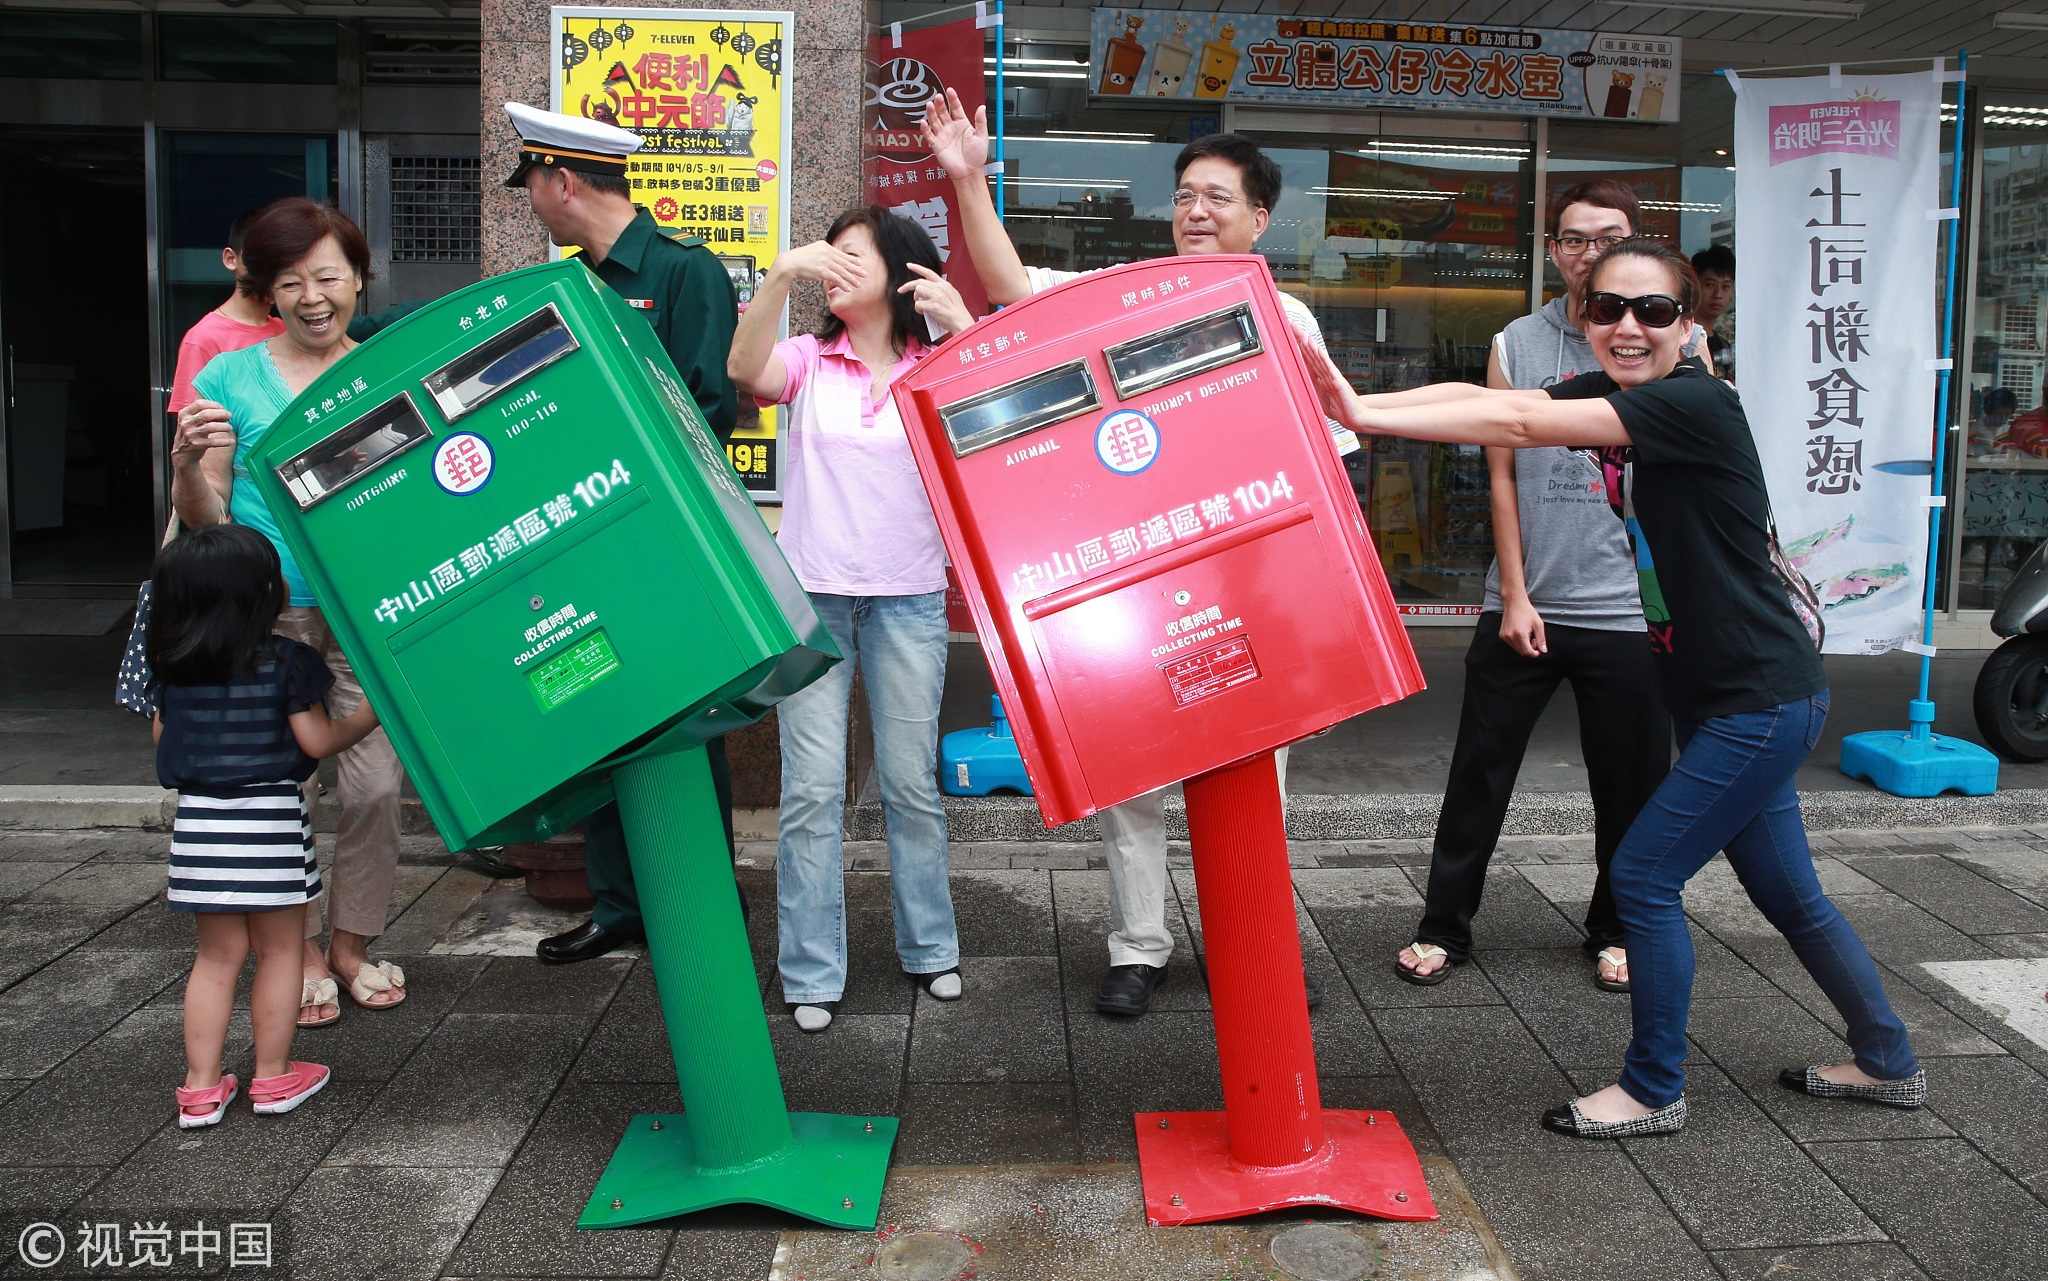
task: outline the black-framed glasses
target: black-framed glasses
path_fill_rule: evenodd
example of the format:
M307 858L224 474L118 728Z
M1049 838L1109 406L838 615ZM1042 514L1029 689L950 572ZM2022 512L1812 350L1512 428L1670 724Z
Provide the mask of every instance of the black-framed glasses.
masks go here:
M1614 235L1605 235L1592 238L1572 233L1550 237L1552 243L1568 256L1577 256L1584 253L1589 246L1597 248L1600 252L1605 253L1629 237Z
M1594 324L1609 325L1618 323L1626 312L1632 311L1640 323L1651 328L1661 329L1671 326L1687 309L1679 300L1665 294L1650 294L1629 298L1606 291L1596 291L1587 296L1585 312L1587 320Z

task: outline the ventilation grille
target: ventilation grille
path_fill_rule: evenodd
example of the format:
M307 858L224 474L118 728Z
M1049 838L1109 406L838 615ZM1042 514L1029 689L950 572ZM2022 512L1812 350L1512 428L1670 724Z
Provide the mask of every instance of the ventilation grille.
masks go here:
M392 255L393 262L433 263L472 263L480 261L480 214L479 159L469 156L392 156L391 161Z

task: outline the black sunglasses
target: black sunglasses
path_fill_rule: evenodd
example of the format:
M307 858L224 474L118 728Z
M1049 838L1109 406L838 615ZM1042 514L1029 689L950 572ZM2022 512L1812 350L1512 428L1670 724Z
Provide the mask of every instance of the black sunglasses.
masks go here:
M1605 325L1618 323L1626 312L1633 311L1638 321L1647 327L1661 329L1671 326L1687 309L1679 300L1663 294L1651 294L1629 298L1603 290L1589 294L1586 304L1586 318L1593 323Z

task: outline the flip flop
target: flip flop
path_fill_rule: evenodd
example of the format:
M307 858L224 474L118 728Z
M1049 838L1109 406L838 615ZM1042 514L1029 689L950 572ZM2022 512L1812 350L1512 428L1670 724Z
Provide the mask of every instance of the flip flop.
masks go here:
M1402 980L1417 986L1432 986L1442 983L1449 978L1455 962L1447 960L1435 970L1425 974L1402 964L1397 953L1394 965L1395 971ZM1419 964L1448 955L1445 949L1434 945L1416 941L1407 949L1414 952Z
M1596 956L1595 983L1600 989L1611 992L1626 993L1631 991L1630 980L1624 978L1610 979L1601 972L1600 965L1604 963L1619 972L1628 964L1625 949L1610 947L1601 950Z
M364 1009L384 1010L393 1008L405 999L405 977L401 967L389 961L375 962L365 961L349 984L349 993L353 1002ZM381 1002L371 999L384 992L396 992L399 999Z
M337 982L332 976L303 979L300 1015L296 1025L301 1029L325 1027L338 1022L340 1018ZM335 1013L324 1018L308 1018L306 1011L321 1005L335 1005Z

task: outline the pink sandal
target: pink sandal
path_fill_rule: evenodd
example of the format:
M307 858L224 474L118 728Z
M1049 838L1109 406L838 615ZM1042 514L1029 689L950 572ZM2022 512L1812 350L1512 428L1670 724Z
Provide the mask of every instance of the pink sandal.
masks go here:
M291 1060L286 1073L276 1076L251 1079L251 1099L256 1114L273 1115L291 1112L321 1090L331 1080L331 1072L326 1066Z
M223 1074L215 1086L199 1088L179 1086L175 1091L178 1108L178 1122L181 1129L205 1128L218 1124L222 1119L228 1106L238 1095L238 1080L233 1074ZM187 1110L194 1107L209 1107L211 1111L196 1113Z

